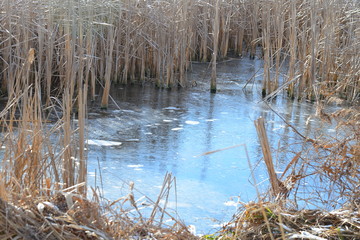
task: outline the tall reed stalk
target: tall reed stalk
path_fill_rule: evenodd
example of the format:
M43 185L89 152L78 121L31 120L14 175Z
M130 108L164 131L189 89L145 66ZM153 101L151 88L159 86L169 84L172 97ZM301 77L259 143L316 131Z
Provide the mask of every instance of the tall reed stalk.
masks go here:
M109 94L111 83L111 75L112 67L113 51L115 42L114 37L115 29L112 27L111 26L108 32L108 36L107 40L109 41L108 47L109 45L109 47L106 54L106 64L104 80L105 80L105 85L102 97L101 103L101 107L103 108L107 108L108 106L108 102Z

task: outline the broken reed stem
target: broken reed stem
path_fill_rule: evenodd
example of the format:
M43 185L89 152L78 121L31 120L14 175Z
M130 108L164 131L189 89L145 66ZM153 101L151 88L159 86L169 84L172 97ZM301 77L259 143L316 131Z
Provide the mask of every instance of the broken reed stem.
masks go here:
M263 118L260 118L254 121L254 123L257 131L263 154L270 180L272 191L272 195L273 197L277 197L281 190L280 186L280 182L277 177L273 163L270 146L268 140L267 134L265 129L264 120Z

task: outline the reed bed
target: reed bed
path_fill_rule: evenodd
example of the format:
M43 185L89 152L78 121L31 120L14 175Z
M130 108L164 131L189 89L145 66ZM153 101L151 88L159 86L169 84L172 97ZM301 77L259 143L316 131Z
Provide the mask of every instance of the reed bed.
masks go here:
M259 57L264 59L264 72L262 90L264 96L270 94L278 89L287 90L290 97L301 99L306 98L313 100L331 96L335 96L351 101L357 100L359 96L359 77L360 7L358 1L342 1L336 0L314 1L301 0L293 1L227 1L204 0L191 1L187 0L161 1L103 1L99 0L81 1L58 1L6 0L1 3L0 23L2 27L0 47L1 51L2 91L11 94L13 85L19 78L27 77L30 84L35 78L39 79L43 98L49 103L50 96L61 96L66 85L70 87L70 96L75 98L83 83L90 88L90 96L94 99L97 93L103 90L102 106L107 107L108 91L112 83L132 83L150 80L160 87L187 86L186 73L192 61L212 61L211 89L215 89L216 69L216 60L235 54L241 56ZM25 69L24 63L31 48L34 52L34 62L31 69Z

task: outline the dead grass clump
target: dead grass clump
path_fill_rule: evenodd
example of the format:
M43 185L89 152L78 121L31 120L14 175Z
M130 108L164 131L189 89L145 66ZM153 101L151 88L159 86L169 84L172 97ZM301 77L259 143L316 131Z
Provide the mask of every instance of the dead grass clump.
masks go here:
M36 197L28 196L14 203L7 202L0 198L0 238L3 239L85 239L89 240L106 239L190 239L198 239L190 233L185 225L177 223L173 226L168 227L162 226L155 221L149 222L142 218L135 219L128 211L119 211L113 212L110 206L99 205L99 203L90 201L77 194L65 192L59 192L52 197Z
M175 179L170 173L165 175L163 185L158 198L154 201L144 196L137 199L134 198L134 187L133 183L129 183L130 189L130 193L126 196L122 197L104 206L108 213L109 219L108 217L109 230L114 238L119 239L177 239L192 240L199 239L191 233L188 228L183 222L176 218L174 214L170 214L166 207L168 203L170 190L174 187Z
M0 223L2 227L0 234L0 239L111 239L110 236L103 231L96 227L82 224L76 217L76 213L81 212L87 212L95 209L77 208L74 213L67 213L60 210L54 199L36 198L30 197L14 203L9 203L0 198Z
M219 234L222 238L214 236L206 239L316 239L320 240L331 239L360 239L360 216L359 212L352 209L341 209L328 212L319 210L291 210L283 208L276 204L267 202L262 203L252 203L245 205L235 217L230 224L224 227Z

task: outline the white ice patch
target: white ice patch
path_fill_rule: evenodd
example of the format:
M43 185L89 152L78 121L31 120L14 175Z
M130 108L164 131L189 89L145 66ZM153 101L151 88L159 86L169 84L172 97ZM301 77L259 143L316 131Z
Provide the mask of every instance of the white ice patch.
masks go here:
M282 129L286 127L285 125L276 125L278 126L274 128L271 130L276 131Z
M189 232L195 236L196 236L196 226L194 225L189 225L188 228Z
M224 202L224 205L227 206L232 207L230 206L237 207L238 206L238 202L232 201L228 201Z
M193 205L188 203L182 202L168 201L166 202L165 200L161 199L160 202L160 204L164 205L166 203L168 208L172 208L175 209L176 207L185 208L192 208L193 206Z
M127 165L127 167L134 168L140 168L144 166L145 165L139 164L135 164L137 165Z
M124 110L126 109L122 110L123 112L128 113L134 113L134 111L132 110Z
M219 120L217 119L206 119L205 121L209 122L213 122Z
M350 212L350 211L346 209L347 210L343 210L337 209L339 210L334 210L330 212L331 214L336 215L341 215L339 216L343 215L351 213Z
M184 129L180 127L176 127L178 128L173 128L170 130L174 131L178 131Z
M111 141L101 140L93 139L89 139L88 142L89 145L104 146L118 146L122 145L122 142Z
M300 231L300 235L299 233L293 234L293 235L289 237L289 239L293 239L297 238L313 240L326 240L325 238L319 237L312 234L308 232L304 231Z
M227 222L223 222L223 223L216 224L212 224L211 227L214 228L221 228L225 226L230 226L228 227L232 226L235 227L235 225L233 223L231 224Z
M181 110L179 108L170 106L162 109L166 110Z
M172 122L174 120L164 119L163 122Z
M188 120L184 122L187 124L192 125L196 125L200 123L199 121L194 121Z

